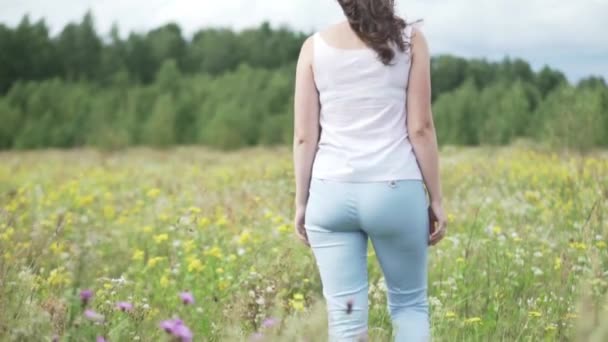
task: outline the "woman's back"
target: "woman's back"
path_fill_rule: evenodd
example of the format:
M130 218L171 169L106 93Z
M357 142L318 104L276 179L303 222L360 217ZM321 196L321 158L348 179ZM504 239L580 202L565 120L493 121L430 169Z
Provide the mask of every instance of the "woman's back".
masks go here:
M348 181L374 181L404 179L423 179L408 137L406 122L406 92L411 61L409 51L400 51L395 45L393 49L395 54L390 65L383 64L378 58L376 51L363 45L357 46L356 36L349 29L348 25L338 25L326 31L316 33L313 38L313 71L315 83L319 93L321 134L311 176L318 178ZM403 31L406 40L411 37L411 25ZM336 46L330 41L334 41L346 45ZM349 33L356 38L348 42Z

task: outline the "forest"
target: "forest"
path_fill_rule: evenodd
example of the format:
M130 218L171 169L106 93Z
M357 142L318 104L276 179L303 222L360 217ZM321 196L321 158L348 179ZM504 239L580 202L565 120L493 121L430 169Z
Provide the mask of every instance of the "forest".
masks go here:
M0 149L65 148L87 146L110 149L142 145L157 147L200 144L221 149L232 149L257 145L291 144L293 129L293 89L295 66L301 45L310 33L295 31L287 27L273 27L268 23L239 31L219 27L201 29L188 38L177 24L170 23L146 32L132 32L122 38L117 25L107 35L96 32L93 14L87 13L79 22L68 24L55 35L51 35L48 25L42 19L34 23L26 14L14 28L0 23ZM439 145L505 145L520 137L557 147L588 149L608 145L608 86L602 77L591 75L572 85L561 71L546 66L535 72L526 60L507 56L499 61L466 58L450 55L432 55L432 75L433 113Z

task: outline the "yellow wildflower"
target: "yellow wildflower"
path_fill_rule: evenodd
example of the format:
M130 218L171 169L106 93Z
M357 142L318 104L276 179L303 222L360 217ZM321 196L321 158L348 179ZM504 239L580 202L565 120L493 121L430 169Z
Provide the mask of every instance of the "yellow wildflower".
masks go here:
M153 188L148 190L147 195L148 197L153 199L158 197L160 193L160 189L156 188Z
M468 324L480 323L481 322L481 318L479 317L472 317L464 320L465 323Z
M163 257L153 257L148 260L148 265L149 267L153 267L155 266L165 258Z
M112 220L115 216L116 212L114 207L109 205L105 205L107 206L104 206L103 211L104 217L108 220Z
M169 283L169 278L165 275L163 275L160 280L159 282L161 287L165 288L168 287Z
M495 234L499 234L503 231L502 230L500 226L494 226L492 229L493 233Z
M543 315L540 312L536 311L531 311L528 313L529 317L540 317Z
M303 300L304 298L304 296L300 293L296 293L293 295L293 299L296 300Z
M561 269L562 261L563 260L559 257L556 257L554 261L554 269L557 270Z
M47 281L50 286L54 286L67 285L70 283L70 278L64 267L61 267L54 269L49 273L49 278L48 276Z
M136 261L140 261L144 259L144 251L137 249L133 252L132 259L132 260Z
M604 249L608 246L607 245L605 241L597 241L596 243L596 247L600 249Z
M188 260L188 267L187 265L188 272L199 272L203 270L204 269L204 265L202 263L198 258L194 257L189 257Z
M586 244L581 242L572 242L568 245L572 248L579 250L586 250L587 248Z
M242 245L247 243L247 242L251 240L251 234L249 230L244 230L239 236L238 240L238 244Z
M213 256L219 259L220 259L223 257L222 250L216 245L214 245L211 249L204 252L205 255L208 255Z
M206 217L202 217L198 219L197 223L200 228L204 228L208 226L210 223L210 219Z
M218 283L218 287L220 290L224 290L225 289L229 286L229 282L225 279L221 279Z
M448 318L455 318L457 316L455 312L451 311L447 311L449 312L446 312L445 317Z
M157 244L159 244L163 242L168 240L168 234L164 233L154 236L153 238Z
M194 240L190 239L191 240L186 240L183 244L184 251L187 253L189 253L194 249L195 245L195 244Z
M14 233L14 228L10 227L4 232L5 233L0 234L0 241L9 241L12 237Z
M219 267L216 269L216 273L220 274L224 273L224 272L223 268Z
M287 224L284 224L280 226L279 225L278 230L280 232L291 232L291 226Z

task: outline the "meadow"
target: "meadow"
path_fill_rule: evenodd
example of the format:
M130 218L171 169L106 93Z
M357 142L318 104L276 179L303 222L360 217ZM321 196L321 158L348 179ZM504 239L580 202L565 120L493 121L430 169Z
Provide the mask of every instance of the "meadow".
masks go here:
M200 147L180 147L162 150L131 148L114 153L88 149L0 152L0 341L324 341L327 323L320 282L311 251L294 237L292 222L294 189L291 153L287 147L258 147L225 153ZM443 147L441 151L441 173L449 229L446 239L430 250L429 296L434 341L608 341L608 153L599 151L582 155L577 152L546 150L523 143L504 147ZM369 255L370 341L390 341L391 327L386 305L384 281L370 242Z

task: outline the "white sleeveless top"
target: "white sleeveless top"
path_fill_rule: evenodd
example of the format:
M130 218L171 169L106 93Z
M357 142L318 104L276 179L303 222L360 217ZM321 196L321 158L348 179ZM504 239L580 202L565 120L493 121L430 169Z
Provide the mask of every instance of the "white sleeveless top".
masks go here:
M313 36L314 46L313 73L320 99L320 138L312 169L312 177L316 178L356 182L410 179L423 179L408 136L406 124L406 93L411 63L409 51L401 52L395 47L395 57L389 66L384 65L377 57L376 52L371 48L351 49L341 49L330 46L318 32ZM405 39L411 39L411 25L405 29Z

